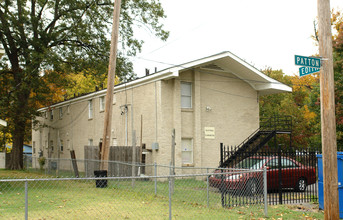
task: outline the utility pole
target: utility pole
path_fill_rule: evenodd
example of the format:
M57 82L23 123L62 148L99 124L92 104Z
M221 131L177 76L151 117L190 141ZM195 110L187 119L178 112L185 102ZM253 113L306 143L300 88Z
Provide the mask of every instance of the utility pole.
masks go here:
M113 21L111 40L110 56L109 61L109 66L108 77L106 97L104 125L103 140L101 151L101 163L100 170L108 170L109 148L110 143L112 114L113 98L114 87L115 73L116 65L117 49L119 30L119 18L120 12L121 0L115 0L114 4Z
M318 14L319 22L318 26L319 34L318 32L319 40L319 53L323 60L320 75L320 88L321 110L321 127L322 147L323 169L324 199L324 219L339 219L338 181L337 164L337 153L336 130L335 110L334 89L334 79L333 64L332 45L331 22L330 0L318 0Z

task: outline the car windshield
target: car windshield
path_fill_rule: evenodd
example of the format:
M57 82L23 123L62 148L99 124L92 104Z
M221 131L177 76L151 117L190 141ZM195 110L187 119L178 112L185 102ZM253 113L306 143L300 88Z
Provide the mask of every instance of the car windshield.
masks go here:
M235 168L244 169L258 169L262 168L262 166L265 162L265 160L261 158L247 158L237 164L235 167Z

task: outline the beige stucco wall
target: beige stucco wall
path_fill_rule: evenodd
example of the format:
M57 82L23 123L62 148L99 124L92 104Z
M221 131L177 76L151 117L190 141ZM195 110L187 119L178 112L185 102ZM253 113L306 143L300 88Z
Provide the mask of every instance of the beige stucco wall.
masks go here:
M201 74L201 106L201 122L202 134L204 134L204 127L215 127L215 139L206 139L204 135L202 137L202 166L218 166L220 161L213 158L220 158L220 143L224 143L226 145L238 145L254 131L259 127L259 105L257 92L247 83L241 80L237 79L234 75L226 73L214 72L216 74L212 74L207 70L200 70ZM208 106L210 110L205 110Z
M141 142L146 144L147 148L151 149L153 143L158 143L159 149L148 152L146 163L151 164L155 162L158 164L169 165L171 158L172 129L175 129L176 144L175 151L175 165L179 167L183 166L181 159L181 138L193 138L193 164L188 164L189 167L215 167L219 166L220 144L237 145L258 128L259 120L258 96L256 91L250 87L248 83L238 79L233 75L208 69L192 69L180 73L179 77L166 80L152 81L142 85L114 90L115 94L113 108L111 145L114 141L118 146L132 145L132 130L136 130L136 142L139 146ZM32 132L32 138L37 149L34 156L38 156L39 149L43 149L44 156L48 156L48 149L46 145L48 139L53 140L55 149L51 157L70 158L69 150L74 149L78 159L84 159L84 146L88 144L88 139L93 139L93 143L97 145L102 137L103 128L104 112L100 112L99 97L104 96L104 90L87 96L87 98L78 98L55 105L54 112L54 120L50 120L43 117L38 118L45 126ZM181 109L181 100L180 85L181 81L192 82L192 109ZM206 139L204 131L205 127L215 127L215 139ZM93 118L88 120L88 102L91 98L93 102ZM64 151L58 155L57 146L58 134L64 145ZM59 107L63 108L63 118L59 119ZM126 104L129 111L123 111ZM165 173L169 173L169 169L165 169ZM66 112L69 105L69 113ZM152 170L148 171L151 175Z
M70 150L75 150L77 159L84 159L84 153L83 146L88 145L88 140L93 139L93 144L98 144L102 132L104 113L100 111L99 100L99 96L96 94L84 100L75 101L71 100L63 103L60 105L51 108L54 116L53 120L50 120L50 112L48 109L47 118L45 118L45 111L42 112L43 116L36 118L41 121L41 127L36 130L33 128L32 137L32 141L35 142L35 152L32 156L38 156L39 151L42 150L45 157L58 158L70 158ZM93 105L93 118L89 119L88 116L88 101L92 99ZM63 142L63 151L58 150L58 136ZM50 146L50 141L53 141L54 151L47 147ZM63 115L60 119L59 112L60 107L62 109Z
M238 145L249 135L259 127L259 109L257 92L247 83L241 80L237 79L234 75L205 69L197 69L193 70L189 70L180 74L180 78L173 80L175 88L174 113L173 123L176 130L176 166L183 166L181 159L181 138L193 138L193 163L187 166L202 167L216 167L219 165L220 153L220 143L231 145ZM181 109L180 102L180 82L184 81L192 83L192 109ZM205 138L205 127L213 127L215 130L215 139L209 139ZM207 106L210 110L206 110Z

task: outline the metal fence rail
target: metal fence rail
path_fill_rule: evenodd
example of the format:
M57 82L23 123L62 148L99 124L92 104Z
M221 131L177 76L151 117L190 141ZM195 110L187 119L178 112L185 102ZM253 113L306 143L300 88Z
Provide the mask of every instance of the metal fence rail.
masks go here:
M225 218L230 213L230 209L223 205L223 196L230 194L213 185L213 177L219 173L203 173L199 174L157 176L131 177L111 177L63 178L48 178L44 175L39 178L29 178L12 179L4 178L0 179L0 219L50 219L169 219L175 218L182 219L212 218ZM265 187L263 191L252 195L246 195L240 190L230 192L231 197L226 197L234 207L248 204L238 201L249 201L249 208L255 213L257 218L267 216L266 185L263 177L258 184ZM253 175L257 174L263 176L263 170L231 170L220 173L220 175ZM105 181L107 187L99 187L98 181Z
M74 164L72 163L76 164L78 171L78 177L94 177L94 171L100 169L94 164L100 164L100 160L84 160L80 159L52 158L44 158L45 162L43 166L40 166L39 162L40 158L36 157L26 156L24 159L24 166L25 170L31 171L38 172L55 176L64 177L76 177ZM148 164L134 163L118 161L106 161L109 163L109 167L108 176L115 177L132 176L132 170L134 167L136 176L142 176L146 175L151 176L164 176L170 174L170 170L172 166L169 164ZM210 173L217 169L217 167L181 167L173 166L174 170L176 174L196 174Z

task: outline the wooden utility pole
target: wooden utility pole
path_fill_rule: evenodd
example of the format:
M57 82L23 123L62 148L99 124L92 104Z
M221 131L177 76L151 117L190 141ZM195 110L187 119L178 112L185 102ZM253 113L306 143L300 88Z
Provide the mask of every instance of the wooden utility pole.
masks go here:
M116 65L117 49L119 30L119 18L120 12L121 0L115 0L114 6L113 19L112 33L111 40L111 45L109 63L108 77L107 88L105 110L104 127L102 148L101 151L101 165L100 169L103 170L108 170L108 169L109 147L110 146L111 128L112 115L113 97L114 87L115 73Z
M318 0L318 14L319 22L318 26L319 34L318 32L319 40L319 52L323 62L320 74L320 87L321 109L321 127L322 147L323 169L324 199L324 219L339 219L338 177L337 168L337 153L336 130L335 110L334 89L334 79L333 64L332 45L331 22L330 0Z

